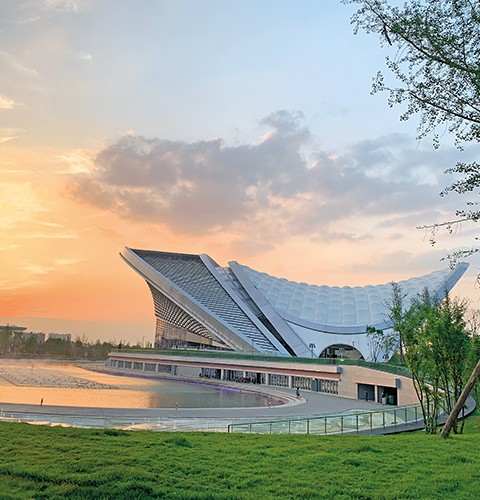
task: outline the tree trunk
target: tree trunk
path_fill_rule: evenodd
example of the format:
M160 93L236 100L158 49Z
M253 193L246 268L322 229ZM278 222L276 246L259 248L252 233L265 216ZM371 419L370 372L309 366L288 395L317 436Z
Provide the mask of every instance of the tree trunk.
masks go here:
M452 427L455 422L469 395L474 386L476 381L480 375L480 360L479 360L459 398L451 412L441 432L440 436L443 438L447 438Z

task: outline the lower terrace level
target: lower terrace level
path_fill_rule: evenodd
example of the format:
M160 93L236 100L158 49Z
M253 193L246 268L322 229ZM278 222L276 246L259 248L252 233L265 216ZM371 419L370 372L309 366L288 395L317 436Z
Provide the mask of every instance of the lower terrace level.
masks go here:
M187 356L158 353L149 353L129 352L125 350L110 353L107 365L110 370L143 376L209 380L213 382L247 384L280 388L298 389L303 392L320 393L392 405L406 405L418 403L411 379L406 377L355 365L318 365L307 363L276 360L268 361L254 359L233 359L217 357Z

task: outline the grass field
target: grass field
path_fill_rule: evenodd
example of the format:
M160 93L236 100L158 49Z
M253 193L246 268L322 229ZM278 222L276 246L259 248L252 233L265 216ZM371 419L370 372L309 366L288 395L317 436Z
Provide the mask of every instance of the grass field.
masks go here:
M480 417L478 411L468 419L465 434L444 440L420 432L386 436L353 436L253 435L202 433L167 433L39 427L26 424L0 423L0 499L51 498L120 499L124 498L267 499L271 498L380 499L480 499Z

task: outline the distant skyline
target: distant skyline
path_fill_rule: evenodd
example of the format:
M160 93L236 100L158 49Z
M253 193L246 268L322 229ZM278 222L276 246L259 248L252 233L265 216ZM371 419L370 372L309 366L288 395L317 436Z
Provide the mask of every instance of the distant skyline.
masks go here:
M445 132L440 150L434 150L429 139L416 140L416 121L400 122L401 109L389 108L386 94L370 95L372 76L384 69L385 50L374 36L354 35L349 21L354 9L337 1L231 1L22 0L0 3L0 294L0 324L16 324L37 331L65 333L103 340L153 341L154 318L148 286L118 257L124 246L187 253L207 253L222 266L231 259L272 275L309 283L344 286L387 283L425 274L449 265L441 259L451 251L473 245L476 232L467 224L451 236L442 231L434 248L428 243L429 235L414 228L420 225L452 219L466 201L453 193L441 198L439 192L453 181L443 170L478 156L473 147L458 152ZM471 258L469 271L453 292L470 298L473 308L479 308L479 291L475 286L479 257Z

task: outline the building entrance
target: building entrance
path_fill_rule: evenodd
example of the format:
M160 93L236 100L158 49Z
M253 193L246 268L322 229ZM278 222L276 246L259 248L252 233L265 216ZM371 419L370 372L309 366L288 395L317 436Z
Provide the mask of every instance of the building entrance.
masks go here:
M391 387L377 386L377 402L380 402L384 404L393 405L397 405L398 403L397 392L397 388Z
M358 384L357 385L357 399L361 400L370 401L375 401L375 386L370 384L364 384L360 383Z

